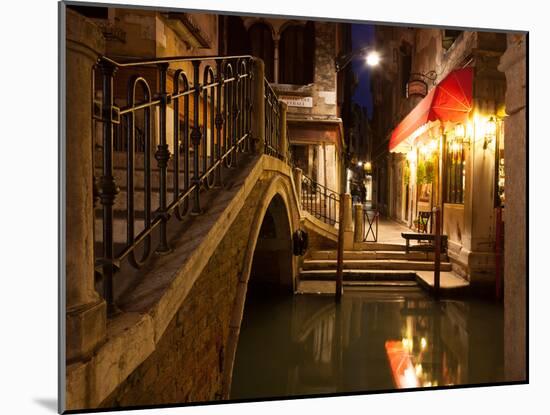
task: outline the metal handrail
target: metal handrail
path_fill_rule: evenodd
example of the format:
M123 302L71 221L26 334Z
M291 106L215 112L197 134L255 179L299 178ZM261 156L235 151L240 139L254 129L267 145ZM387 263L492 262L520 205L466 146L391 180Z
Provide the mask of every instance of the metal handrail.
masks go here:
M265 96L264 94L265 106L265 153L283 160L285 155L280 151L280 105L277 95L267 80L264 78Z
M125 62L116 61L113 57L101 56L98 60L104 61L118 68L149 65L154 64L166 64L180 62L186 62L214 60L220 60L253 59L253 55L233 55L229 56L209 55L203 56L178 56L162 58L156 58L137 60L129 60Z
M201 213L201 194L215 187L223 187L225 170L238 166L238 154L251 151L252 92L253 62L251 55L238 56L178 57L121 62L105 56L100 57L93 71L93 97L102 96L93 102L93 120L102 127L98 138L101 142L101 174L96 183L96 198L100 203L102 225L101 252L96 252L96 270L103 276L103 293L110 313L114 312L113 277L125 259L135 268L141 268L151 257L153 252L164 254L171 252L167 234L168 221L174 216L179 222L188 214L197 215ZM266 110L266 118L271 120L270 136L266 135L266 153L280 139L277 97L270 88L267 99L271 105ZM129 77L126 88L126 96L115 95L115 83L117 71ZM125 221L126 233L125 241L115 244L114 233L115 218ZM177 67L169 73L170 63L187 62L192 63L192 75ZM123 171L126 196L124 202L118 197L121 178L115 179L115 172ZM152 70L158 82L158 89L145 75L135 74L137 66L147 68L150 77ZM141 180L143 207L139 210L136 205L137 183ZM153 136L153 111L158 111L158 143ZM125 155L125 166L117 165L113 153L118 150ZM168 137L169 107L173 115L172 135ZM136 172L136 153L141 153L142 170ZM168 77L172 79L173 91L168 91ZM155 159L157 176L153 176L152 163ZM126 135L114 141L117 133ZM168 177L172 178L171 190L168 185ZM135 217L140 211L143 217L139 220ZM159 237L153 238L153 233L157 229ZM101 80L96 91L96 78ZM153 250L153 240L159 242ZM133 68L125 74L124 68Z
M302 175L301 198L302 208L314 216L326 223L331 225L335 225L339 223L340 195L339 193L323 185L318 183L306 175Z

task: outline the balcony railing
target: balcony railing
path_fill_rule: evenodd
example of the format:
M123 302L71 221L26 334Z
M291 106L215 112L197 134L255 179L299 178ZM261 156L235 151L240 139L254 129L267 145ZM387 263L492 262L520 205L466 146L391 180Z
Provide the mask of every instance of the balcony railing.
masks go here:
M97 231L95 249L96 271L101 275L103 294L111 314L116 310L113 292L113 277L125 260L135 268L142 268L153 254L166 254L170 252L167 228L172 217L181 222L187 215L200 215L205 192L222 187L228 170L237 166L241 154L251 151L254 144L251 136L254 94L254 60L249 56L180 58L156 59L121 63L102 56L93 70L94 90L93 114L96 134L95 142L96 154L94 185L94 206L98 209L101 231ZM280 108L276 95L267 83L265 90L265 153L282 159L278 145L280 138Z

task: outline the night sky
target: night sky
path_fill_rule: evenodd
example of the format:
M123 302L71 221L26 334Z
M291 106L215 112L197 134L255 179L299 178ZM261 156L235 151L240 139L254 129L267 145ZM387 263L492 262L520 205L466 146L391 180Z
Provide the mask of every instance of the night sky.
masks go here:
M364 57L355 57L351 62L353 72L356 74L358 81L358 85L353 96L353 101L363 107L367 107L368 117L372 118L373 107L372 98L370 87L370 68L366 65ZM351 24L352 42L352 50L367 46L373 43L374 39L374 26L366 24Z

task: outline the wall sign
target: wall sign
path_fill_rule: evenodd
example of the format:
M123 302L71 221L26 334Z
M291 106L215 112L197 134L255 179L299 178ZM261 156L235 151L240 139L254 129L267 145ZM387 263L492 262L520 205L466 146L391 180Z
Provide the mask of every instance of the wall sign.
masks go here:
M412 80L407 83L406 88L406 97L408 98L412 96L419 96L423 97L427 95L428 89L427 83L421 80Z
M313 101L312 97L295 96L287 95L282 95L278 97L280 98L279 99L284 102L290 107L306 107L310 108L313 107Z

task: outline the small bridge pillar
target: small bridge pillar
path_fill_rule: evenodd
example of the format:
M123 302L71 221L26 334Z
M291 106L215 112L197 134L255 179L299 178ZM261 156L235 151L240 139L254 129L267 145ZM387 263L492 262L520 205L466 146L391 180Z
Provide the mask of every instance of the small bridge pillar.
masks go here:
M363 242L364 234L364 226L363 205L359 203L354 206L355 221L354 228L354 242L358 243Z
M349 250L353 248L354 237L353 216L352 203L352 199L350 194L346 193L343 198L342 205L344 210L344 214L343 216L344 220L342 225L344 229L344 248Z

